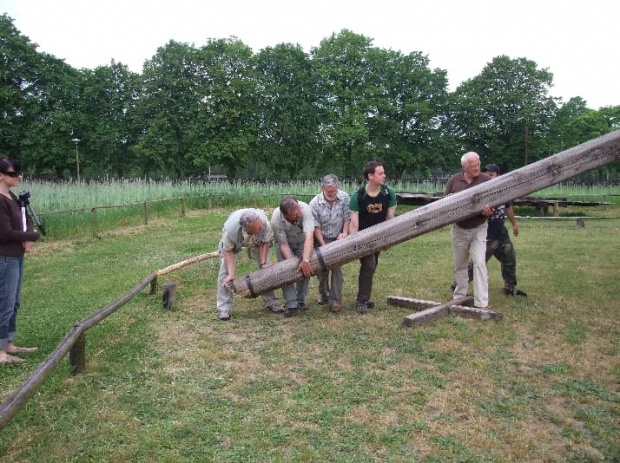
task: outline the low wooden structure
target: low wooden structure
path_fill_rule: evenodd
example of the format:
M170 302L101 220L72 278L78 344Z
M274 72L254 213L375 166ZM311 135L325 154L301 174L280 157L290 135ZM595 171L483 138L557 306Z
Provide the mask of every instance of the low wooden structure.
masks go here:
M543 198L526 196L528 197L518 198L513 200L514 206L529 206L538 208L543 216L547 216L551 207L554 216L559 216L559 208L569 206L583 206L590 207L606 205L610 205L610 202L602 201L598 202L592 201L575 201L564 198ZM409 205L415 205L419 206L429 204L439 200L443 199L443 195L439 193L428 194L421 193L397 192L397 198L398 204Z
M527 195L585 172L620 160L620 130L611 133L509 173L487 182L457 193L364 230L316 249L310 259L310 265L314 273L336 267L388 248L405 241L448 225L479 214L485 206L496 206ZM299 262L296 257L279 262L271 267L235 279L232 285L233 291L245 297L255 297L266 292L303 279L303 275L298 268Z
M403 321L403 325L408 327L421 325L437 319L448 314L454 314L458 316L483 320L490 319L503 319L503 313L487 309L483 309L467 306L474 301L472 297L452 300L445 303L397 296L388 296L387 301L388 305L411 308L419 312L404 317Z

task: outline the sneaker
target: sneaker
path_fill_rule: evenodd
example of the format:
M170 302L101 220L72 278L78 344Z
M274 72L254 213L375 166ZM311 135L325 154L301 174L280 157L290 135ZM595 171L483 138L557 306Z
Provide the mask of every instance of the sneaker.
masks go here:
M298 308L296 309L303 311L303 310L307 310L308 308L306 304L304 303L306 302L301 302L303 303L298 303Z
M230 314L221 314L223 315L219 315L219 320L224 321L226 321L230 320L231 317Z
M364 315L368 313L368 307L366 302L359 301L357 302L356 303L356 310L357 310L359 314Z
M515 287L505 287L503 290L505 294L513 296L517 295L525 297L527 297L527 293Z
M269 306L267 307L271 312L276 313L280 313L284 312L284 308L279 305L272 305L274 306Z
M285 312L284 313L284 317L288 318L293 316L296 315L296 314L298 310L297 308L287 308Z
M334 304L333 306L332 304L331 311L335 313L336 313L340 312L341 308L341 305L339 304Z
M366 301L366 304L365 302L367 308L369 309L373 309L375 307L375 303L374 302L369 300L370 301Z
M324 299L319 299L318 301L317 299L317 304L322 306L324 305L328 305L329 301Z

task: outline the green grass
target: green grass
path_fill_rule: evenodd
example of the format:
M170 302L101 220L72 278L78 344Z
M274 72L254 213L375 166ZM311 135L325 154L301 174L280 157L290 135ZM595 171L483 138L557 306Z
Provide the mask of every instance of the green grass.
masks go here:
M353 311L357 263L345 265L345 309L336 315L316 305L317 283L312 279L309 311L288 320L266 311L259 300L237 299L230 323L218 322L215 310L216 261L207 261L164 277L179 284L178 311L163 312L160 297L143 294L87 334L87 374L71 377L66 360L3 432L0 455L8 461L427 461L613 461L620 453L620 361L620 288L618 284L620 229L617 207L603 209L609 220L586 221L586 228L576 228L574 222L520 221L521 235L515 239L520 285L530 295L527 299L504 296L498 262L489 263L491 306L505 315L499 322L447 317L413 330L400 325L410 310L386 306L386 297L391 294L441 301L448 300L452 261L448 227L410 241L382 253L373 291L378 307L362 318ZM0 369L1 399L6 399L31 373L75 323L127 291L151 271L216 248L219 232L230 209L193 210L184 218L173 216L103 234L100 240L88 238L42 241L27 263L18 340L41 348L25 365ZM254 265L243 253L237 275L254 270Z

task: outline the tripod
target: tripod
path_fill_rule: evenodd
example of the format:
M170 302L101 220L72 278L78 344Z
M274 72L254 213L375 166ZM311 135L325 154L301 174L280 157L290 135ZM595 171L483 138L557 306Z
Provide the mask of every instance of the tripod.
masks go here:
M47 234L44 226L40 220L31 206L29 201L30 195L30 191L23 191L18 196L19 202L21 207L27 209L28 213L32 218L34 223L44 237ZM25 217L24 218L24 227L26 222Z

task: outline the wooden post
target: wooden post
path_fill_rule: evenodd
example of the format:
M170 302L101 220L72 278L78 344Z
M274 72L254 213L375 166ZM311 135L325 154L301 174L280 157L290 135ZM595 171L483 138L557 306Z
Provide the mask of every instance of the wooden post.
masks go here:
M149 294L152 295L156 293L157 291L158 282L157 281L157 273L156 275L150 283L150 287Z
M97 221L96 208L92 208L91 211L91 229L93 237L96 238L98 237L98 226Z
M208 209L211 209L212 207L211 198L211 194L208 194Z
M182 198L180 199L181 209L181 217L185 217L186 214L185 210L184 199Z
M145 200L143 204L144 220L144 225L147 225L148 223L148 202L146 201Z
M86 369L85 350L86 343L85 338L85 333L81 333L73 345L70 351L69 357L70 363L73 367L72 374L75 375L84 373Z
M164 308L171 311L175 309L176 301L176 295L177 287L176 283L172 282L166 282L163 286L162 302Z
M558 203L557 201L553 203L553 213L554 217L559 217L559 201Z

